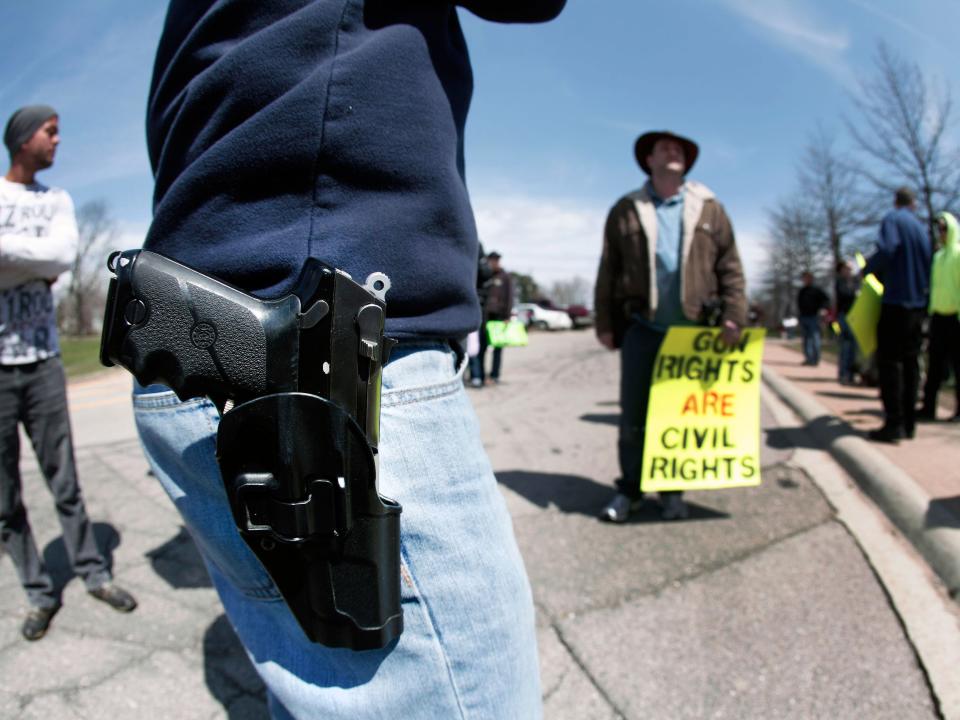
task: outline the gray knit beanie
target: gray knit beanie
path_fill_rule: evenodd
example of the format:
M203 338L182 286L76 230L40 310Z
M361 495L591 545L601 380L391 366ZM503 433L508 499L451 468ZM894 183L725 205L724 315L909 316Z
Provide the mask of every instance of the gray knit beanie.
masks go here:
M4 143L7 148L12 159L20 149L48 119L58 114L51 106L38 104L23 107L13 113L7 123L4 135Z

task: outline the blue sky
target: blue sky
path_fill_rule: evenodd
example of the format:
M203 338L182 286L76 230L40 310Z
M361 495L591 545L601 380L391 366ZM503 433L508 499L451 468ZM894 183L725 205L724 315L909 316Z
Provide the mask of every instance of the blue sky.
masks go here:
M557 21L541 26L505 26L484 22L460 10L475 71L475 93L466 139L468 181L484 246L501 251L506 267L533 274L543 285L577 275L593 280L606 210L622 194L643 182L632 156L632 141L645 129L670 128L699 142L702 154L691 176L711 186L728 208L752 280L761 266L766 209L793 188L797 160L817 122L836 130L843 144L842 115L851 113L850 94L871 70L877 42L882 40L956 93L960 72L954 35L960 27L960 4L954 0L680 0L654 3L637 0L572 0ZM0 114L5 119L19 105L45 101L61 111L62 141L57 163L42 179L70 190L78 205L92 199L106 199L124 234L124 245L137 246L149 223L151 184L142 123L153 55L166 4L157 0L50 0L41 7L10 2L0 32L5 71L0 80Z

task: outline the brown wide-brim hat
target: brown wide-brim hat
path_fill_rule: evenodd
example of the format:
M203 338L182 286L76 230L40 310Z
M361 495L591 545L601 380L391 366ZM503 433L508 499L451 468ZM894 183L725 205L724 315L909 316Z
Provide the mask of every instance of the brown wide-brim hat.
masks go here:
M634 149L636 160L645 173L649 175L650 171L647 162L647 158L651 153L656 142L662 139L671 139L680 143L684 150L686 166L685 173L689 172L698 157L699 151L698 145L690 139L677 135L669 131L651 131L642 135L636 140Z

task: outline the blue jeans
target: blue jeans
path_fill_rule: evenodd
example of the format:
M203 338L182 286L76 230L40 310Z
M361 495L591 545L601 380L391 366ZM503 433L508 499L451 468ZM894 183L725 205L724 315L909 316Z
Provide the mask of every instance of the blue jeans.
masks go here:
M140 437L153 470L180 511L204 559L231 622L268 689L271 714L277 718L371 719L418 718L540 718L542 713L532 596L507 511L480 441L478 423L463 388L454 353L445 344L398 345L383 373L379 487L382 494L401 501L402 603L405 629L398 641L381 650L360 652L327 648L308 641L267 574L235 529L214 454L218 412L207 400L181 401L163 388L135 388L134 407Z
M482 326L480 333L480 346L479 353L475 358L471 358L470 363L471 379L475 378L479 378L482 383L486 378L485 367L487 350L490 346L489 342L489 338L486 327ZM499 380L502 364L503 347L494 347L492 354L493 357L491 371L489 377L495 381Z
M814 365L818 364L820 359L821 341L821 334L819 316L799 316L799 322L803 335L803 348L806 363Z

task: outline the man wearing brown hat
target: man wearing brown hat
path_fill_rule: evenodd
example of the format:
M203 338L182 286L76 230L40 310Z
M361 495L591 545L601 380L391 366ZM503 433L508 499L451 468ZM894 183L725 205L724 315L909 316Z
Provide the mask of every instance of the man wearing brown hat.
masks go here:
M668 326L720 322L726 342L735 343L747 319L744 275L729 218L709 188L685 178L700 152L694 141L667 131L654 131L640 136L635 143L635 158L649 179L642 188L620 198L610 211L605 226L603 251L595 288L596 334L607 349L621 349L620 421L618 446L621 475L616 481L617 493L600 514L601 519L624 523L643 503L640 485L647 405L653 365ZM680 492L661 493L662 517L669 520L687 518L688 511Z
M35 544L22 498L19 465L20 446L18 425L22 423L32 443L45 478L54 498L67 552L76 574L82 577L89 594L123 613L134 609L136 602L130 594L113 584L107 561L99 550L85 508L77 480L67 407L64 373L59 354L55 306L50 288L52 282L72 265L77 253L78 231L71 197L61 189L47 187L36 181L36 173L52 166L59 141L59 121L56 111L45 104L23 107L12 115L5 128L4 141L11 158L9 171L0 181L0 535L4 549L15 566L31 606L21 630L25 639L36 640L44 635L60 605L59 594Z

